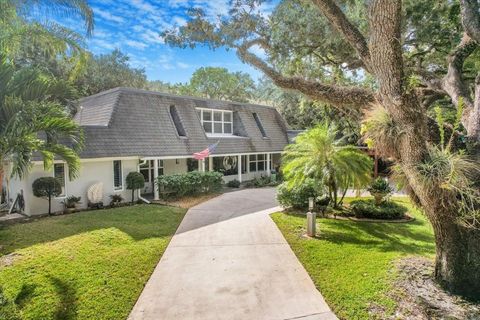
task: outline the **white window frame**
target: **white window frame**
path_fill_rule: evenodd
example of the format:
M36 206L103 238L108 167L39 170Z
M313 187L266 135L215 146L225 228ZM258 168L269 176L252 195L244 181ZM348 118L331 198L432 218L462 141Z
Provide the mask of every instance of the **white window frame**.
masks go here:
M268 161L267 158L267 154L253 154L248 156L248 164L249 172L266 172L268 167L267 166ZM262 162L264 163L264 170L258 170L258 163L259 163ZM270 167L272 170L273 166L273 158L274 157L270 156ZM250 163L255 163L255 170L252 170L251 166L250 168ZM262 160L258 160L258 156L260 155L263 155L264 159ZM253 157L255 157L255 160L252 160Z
M67 167L65 163L64 163L58 162L60 163L54 163L53 166L53 170L52 175L55 179L55 166L58 165L62 165L64 169L63 171L64 173L64 179L63 183L64 183L63 189L63 193L55 198L59 199L66 198L67 196Z
M123 166L123 161L121 160L113 160L112 162L113 180L113 188L114 192L119 192L124 191L124 186L123 171L124 173ZM120 163L120 181L121 185L119 186L115 186L115 161L119 161Z
M152 161L158 161L158 169L159 171L162 170L162 174L159 173L158 175L161 176L161 175L165 175L165 165L164 167L165 162L163 159L160 159L156 160L148 160L144 166L140 166L140 172L143 170L147 170L148 172L148 181L145 182L149 183L152 182L154 180L154 176L153 172L154 168L154 162Z
M202 108L196 108L197 111L200 111L199 116L202 127L207 135L214 136L233 136L233 111L229 110L218 109ZM205 131L204 124L206 122L211 124L212 132ZM215 124L219 124L220 123L222 128L222 132L215 132ZM214 115L215 111L221 113L221 120L215 120ZM231 133L225 133L225 124L230 124L231 128ZM204 120L204 113L208 112L211 116L211 120ZM225 114L230 114L230 121L225 121Z
M158 172L158 176L166 175L165 174L165 169L164 165L165 163L163 159L159 159L157 160L158 162L158 170L160 171L161 169L162 174L159 173L161 172Z

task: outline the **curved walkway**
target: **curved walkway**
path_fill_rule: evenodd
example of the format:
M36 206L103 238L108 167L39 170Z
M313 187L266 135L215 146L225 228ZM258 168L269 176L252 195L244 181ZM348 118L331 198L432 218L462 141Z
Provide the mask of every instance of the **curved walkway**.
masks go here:
M336 319L332 312L268 214L279 210L275 197L275 190L271 188L264 189L250 189L228 193L201 204L189 210L148 282L130 315L130 320L145 319L205 320L216 319L262 320L299 319L309 320Z

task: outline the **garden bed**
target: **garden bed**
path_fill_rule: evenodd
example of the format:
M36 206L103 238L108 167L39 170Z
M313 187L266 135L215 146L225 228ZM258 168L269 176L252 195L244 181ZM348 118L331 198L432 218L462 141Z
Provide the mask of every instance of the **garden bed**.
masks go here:
M181 208L188 209L199 204L214 198L220 195L222 193L211 193L209 194L204 194L193 196L189 196L183 197L179 199L165 200L161 200L155 201L152 203L163 205Z
M330 218L332 219L347 220L357 222L381 223L406 223L414 221L415 219L414 217L407 214L405 214L403 218L399 219L381 219L363 218L359 218L352 216L346 216L336 215L336 216L329 214L320 217Z
M433 319L449 319L453 320L474 319L480 319L480 304L476 304L465 300L458 296L453 295L447 292L440 287L433 278L434 268L432 260L421 257L406 257L395 262L395 271L398 275L395 284L396 290L392 291L391 295L397 304L397 308L395 312L396 319L428 320ZM372 306L372 314L376 313L374 306ZM382 313L378 314L381 318Z

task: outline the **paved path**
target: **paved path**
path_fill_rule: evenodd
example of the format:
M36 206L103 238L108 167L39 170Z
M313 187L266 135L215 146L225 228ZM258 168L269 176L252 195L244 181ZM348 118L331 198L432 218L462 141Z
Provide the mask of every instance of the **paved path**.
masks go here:
M250 189L224 194L189 210L152 275L130 315L129 319L205 320L215 319L264 320L297 319L310 320L336 319L304 269L297 259L278 229L268 214L279 210L276 202L274 189Z

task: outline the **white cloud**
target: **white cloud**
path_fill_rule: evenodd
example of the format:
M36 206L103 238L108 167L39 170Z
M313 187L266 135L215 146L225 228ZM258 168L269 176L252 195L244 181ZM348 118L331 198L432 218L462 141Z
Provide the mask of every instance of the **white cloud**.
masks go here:
M179 26L184 26L187 22L187 20L181 17L177 16L176 16L172 19L173 21L173 22Z
M151 4L143 0L133 0L129 1L129 3L136 8L145 12L155 13L159 11L159 9Z
M261 58L264 59L267 57L266 51L261 47L257 45L253 45L249 50L251 52Z
M93 39L92 42L93 45L98 47L102 49L113 50L117 47L116 44L113 43L105 40L99 39Z
M114 15L111 13L98 8L93 8L94 12L94 14L99 16L104 19L113 22L120 23L124 23L125 21L125 19L124 18L120 16Z
M177 66L182 69L186 69L190 67L190 65L186 63L181 62L177 62Z
M140 36L141 38L149 43L163 44L164 43L164 39L161 37L159 33L149 29L147 29L143 31Z
M142 42L133 40L127 40L126 39L125 44L131 47L133 47L141 50L145 49L148 45Z

